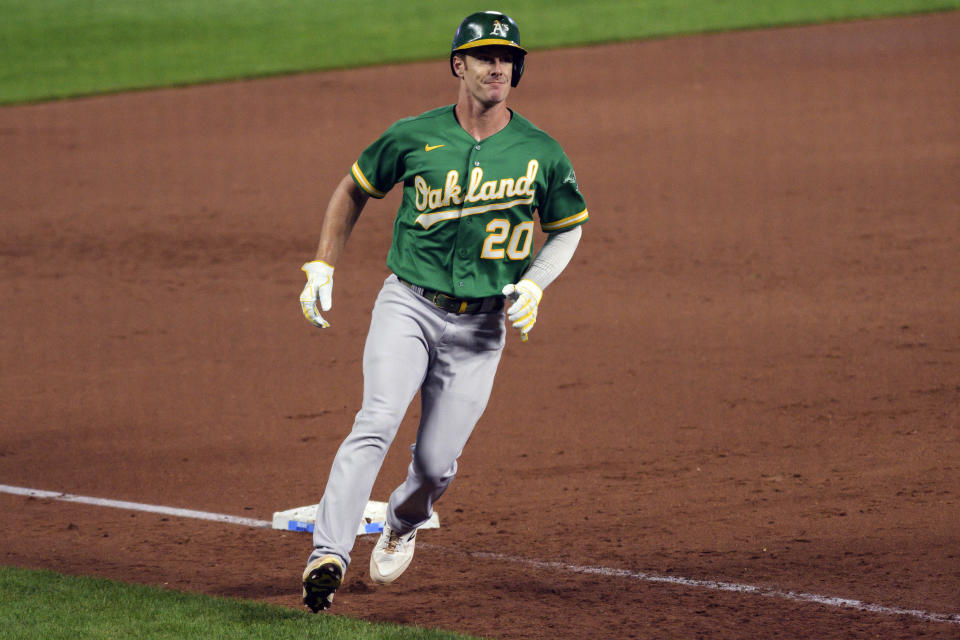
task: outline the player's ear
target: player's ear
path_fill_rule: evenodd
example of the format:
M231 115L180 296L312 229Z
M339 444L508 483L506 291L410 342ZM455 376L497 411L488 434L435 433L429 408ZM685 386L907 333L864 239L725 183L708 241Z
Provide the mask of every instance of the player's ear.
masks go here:
M452 59L452 63L455 75L463 79L466 67L466 63L463 55L458 53L453 55Z

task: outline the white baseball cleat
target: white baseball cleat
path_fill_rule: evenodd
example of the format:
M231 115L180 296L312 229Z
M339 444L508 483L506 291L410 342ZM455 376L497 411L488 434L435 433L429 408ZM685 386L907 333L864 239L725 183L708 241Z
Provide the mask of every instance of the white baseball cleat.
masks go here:
M402 535L395 532L386 522L380 537L372 552L370 560L370 577L377 584L389 584L398 578L408 567L414 555L416 530Z

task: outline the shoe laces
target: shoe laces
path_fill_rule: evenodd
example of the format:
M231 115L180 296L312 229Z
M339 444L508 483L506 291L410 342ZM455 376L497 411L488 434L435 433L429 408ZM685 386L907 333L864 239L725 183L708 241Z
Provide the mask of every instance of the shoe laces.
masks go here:
M413 539L413 535L407 534L406 536L402 535L391 529L390 531L388 540L385 546L385 551L388 553L395 553L402 550L406 542Z

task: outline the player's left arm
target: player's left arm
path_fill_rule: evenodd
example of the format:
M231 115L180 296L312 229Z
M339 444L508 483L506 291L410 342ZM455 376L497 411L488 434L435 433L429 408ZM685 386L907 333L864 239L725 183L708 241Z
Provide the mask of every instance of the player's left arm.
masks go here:
M544 289L561 273L571 260L582 236L581 226L588 220L589 215L584 198L580 191L571 162L559 145L552 142L552 160L544 163L546 186L543 199L537 207L542 230L550 234L547 240L517 284L508 284L502 292L514 302L507 311L511 324L521 331L521 339L525 341L537 318L538 308Z
M570 262L582 237L582 228L578 226L571 229L550 234L519 282L506 285L502 293L514 302L506 312L513 327L520 329L522 341L526 340L537 319L539 305L544 289L557 278Z

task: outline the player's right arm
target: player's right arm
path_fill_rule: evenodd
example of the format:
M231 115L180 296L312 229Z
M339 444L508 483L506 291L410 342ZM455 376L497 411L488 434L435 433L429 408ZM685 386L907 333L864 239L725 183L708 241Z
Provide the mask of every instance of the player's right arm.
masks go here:
M324 262L333 267L343 250L355 224L369 198L367 194L358 187L351 176L347 175L343 178L334 191L327 208L322 225L320 239L315 259Z
M351 176L347 174L335 188L327 207L322 224L320 239L314 260L303 265L302 270L307 274L307 283L300 296L301 307L304 315L311 324L321 328L326 328L330 325L320 314L317 308L318 301L323 312L332 309L332 294L334 266L342 253L349 237L367 201L370 197L358 187Z

